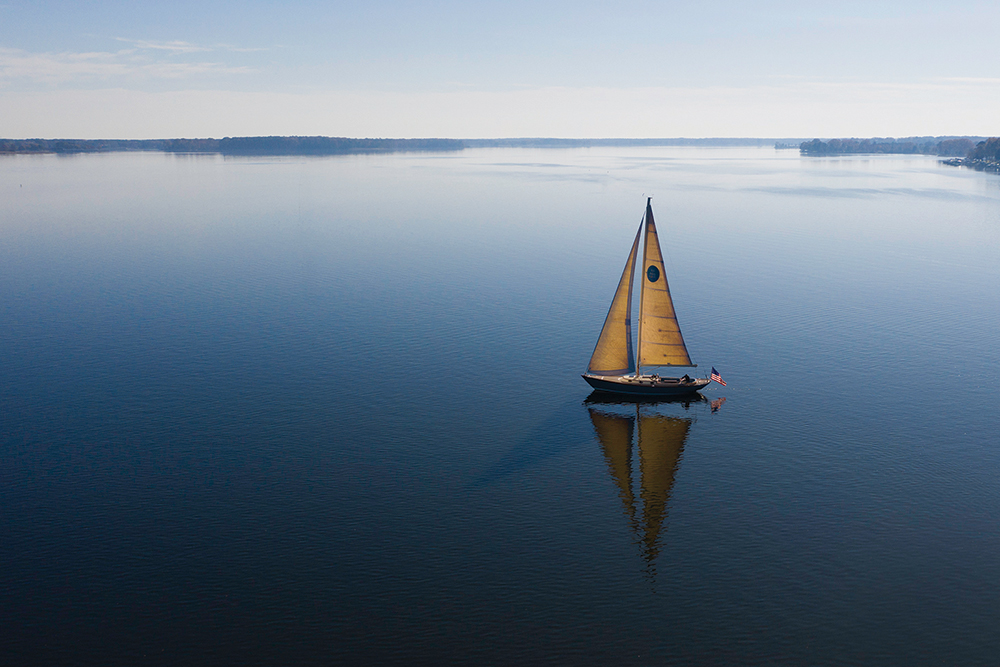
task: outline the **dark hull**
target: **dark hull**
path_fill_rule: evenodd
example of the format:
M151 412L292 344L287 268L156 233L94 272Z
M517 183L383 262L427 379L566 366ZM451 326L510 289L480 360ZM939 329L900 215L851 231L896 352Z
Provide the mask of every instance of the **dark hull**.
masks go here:
M656 380L648 379L636 380L624 377L583 375L582 377L596 390L605 392L638 396L678 396L695 393L709 384L710 380L701 378L683 382L673 378Z

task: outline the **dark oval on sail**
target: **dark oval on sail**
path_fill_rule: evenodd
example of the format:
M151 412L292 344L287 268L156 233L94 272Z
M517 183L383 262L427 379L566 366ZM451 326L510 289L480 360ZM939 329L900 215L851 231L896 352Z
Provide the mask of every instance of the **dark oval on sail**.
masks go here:
M653 265L650 265L647 270L646 274L649 281L653 283L657 282L660 276L660 273L657 267Z

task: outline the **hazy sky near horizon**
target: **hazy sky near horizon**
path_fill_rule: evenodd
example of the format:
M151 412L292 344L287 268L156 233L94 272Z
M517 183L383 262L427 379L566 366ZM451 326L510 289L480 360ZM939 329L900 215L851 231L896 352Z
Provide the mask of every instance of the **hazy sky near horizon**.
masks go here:
M149 138L278 134L383 137L714 137L737 136L796 137L1000 134L1000 56L997 51L1000 3L964 0L799 2L706 0L699 2L410 2L379 0L362 3L322 2L75 2L0 0L0 137Z

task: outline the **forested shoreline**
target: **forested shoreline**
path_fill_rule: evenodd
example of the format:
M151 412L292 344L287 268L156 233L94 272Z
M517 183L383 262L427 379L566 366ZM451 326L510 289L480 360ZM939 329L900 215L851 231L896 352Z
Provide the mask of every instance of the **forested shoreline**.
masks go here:
M750 138L578 139L542 138L470 139L402 139L307 136L260 136L256 137L190 138L141 140L93 139L0 139L0 154L66 154L151 151L192 154L218 154L230 156L288 156L440 151L458 151L468 148L502 147L563 148L654 146L758 146L773 145L777 148L794 148L793 140ZM813 156L852 154L926 154L955 159L944 160L947 164L1000 172L1000 138L943 136L938 137L877 138L861 139L857 138L802 141L798 146L802 155Z
M925 154L951 158L942 162L954 166L964 166L979 170L1000 172L1000 138L964 137L910 137L902 139L885 138L859 139L831 139L827 141L816 139L804 142L800 146L800 150L803 155L816 156L850 154Z
M1000 173L1000 138L995 137L978 143L965 157L953 160L947 160L946 163L958 166L964 166L975 169Z
M456 151L468 148L571 148L661 146L710 146L714 147L769 146L778 141L801 141L797 139L778 140L767 138L566 138L432 139L412 139L356 138L313 136L261 136L191 139L116 140L112 139L89 140L69 139L0 139L0 154L64 154L147 151L254 156L305 155L321 155L429 151Z
M803 155L870 154L919 154L938 155L944 157L965 157L979 142L984 141L985 137L953 136L938 137L872 138L864 139L854 138L822 140L815 139L801 143L799 147Z
M264 136L260 137L237 137L192 139L118 140L36 139L0 139L0 153L29 154L53 153L58 154L151 151L178 153L201 153L231 155L332 155L340 154L462 150L465 146L461 140L449 139L397 139L328 137L316 136Z

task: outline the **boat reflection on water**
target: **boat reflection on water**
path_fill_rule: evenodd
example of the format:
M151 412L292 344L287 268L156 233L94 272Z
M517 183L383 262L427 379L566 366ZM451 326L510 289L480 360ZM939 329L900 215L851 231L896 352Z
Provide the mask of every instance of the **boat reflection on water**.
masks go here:
M699 393L674 396L654 396L632 395L608 392L596 390L590 393L584 401L585 406L653 406L678 405L688 410L692 404L716 403ZM620 412L621 407L615 411Z
M635 534L648 570L653 574L655 562L660 550L660 539L667 513L667 506L682 453L693 419L657 414L654 406L669 402L624 398L617 395L613 400L595 392L586 401L591 419L610 472L624 506L624 511ZM693 402L708 402L702 397L688 397L682 400L673 400L668 403L682 403L685 409ZM638 454L638 479L633 474L633 440Z

